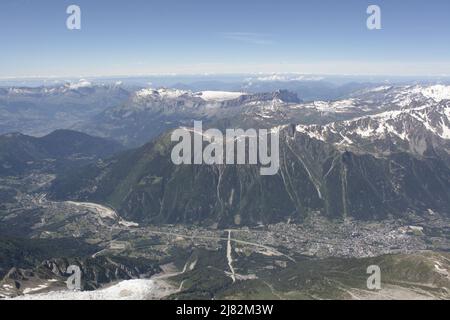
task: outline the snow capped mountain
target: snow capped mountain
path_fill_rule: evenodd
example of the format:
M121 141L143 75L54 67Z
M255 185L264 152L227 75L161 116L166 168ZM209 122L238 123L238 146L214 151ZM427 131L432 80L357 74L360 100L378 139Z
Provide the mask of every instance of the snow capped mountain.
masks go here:
M337 121L324 125L297 125L297 131L317 140L335 144L344 148L362 148L366 151L387 153L397 150L408 150L421 154L425 152L428 145L444 145L448 148L450 133L450 86L439 85L427 86L381 86L357 92L347 99L327 102L323 101L318 101L304 105L299 105L298 108L306 108L326 113L345 113L349 115L354 111L355 117L342 121Z
M136 112L146 112L170 114L174 114L180 112L190 111L198 109L205 105L206 101L196 96L190 91L163 88L159 89L146 88L135 92L125 104L106 111L108 114L115 114L115 117L120 117L122 113L128 117L132 116Z
M175 99L180 97L184 95L191 95L191 91L186 91L175 89L168 89L164 88L160 89L155 89L148 88L137 91L134 96L137 98L148 98L150 97L164 99Z
M162 280L142 279L132 279L123 281L111 286L102 289L91 291L73 291L67 290L53 291L45 293L27 294L15 298L15 300L155 300L163 298L177 291L178 290ZM36 288L41 290L43 288Z
M66 83L66 87L72 90L76 90L80 88L92 87L92 83L84 79L80 79L78 82L70 83Z
M163 88L159 89L146 88L135 92L127 102L115 107L106 110L97 116L81 130L97 136L108 137L116 139L127 145L138 146L143 144L166 131L181 126L191 126L193 120L203 120L205 124L226 119L237 125L240 120L246 121L255 119L260 122L261 126L269 127L274 124L287 123L285 111L286 107L302 102L297 95L285 90L266 93L248 94L241 92L219 91L205 91L193 92L188 90L172 89ZM265 122L264 114L266 111L269 123Z
M344 145L356 145L358 139L371 139L395 138L399 144L409 139L412 133L422 131L439 139L449 139L448 117L442 117L447 114L435 115L437 103L444 106L450 95L450 86L441 85L423 86L418 85L404 86L378 86L356 92L339 100L304 102L293 92L286 90L276 90L272 92L248 93L241 91L216 91L212 90L198 91L164 88L145 88L131 93L123 89L121 84L102 85L82 79L60 86L32 88L10 88L0 91L0 101L5 101L3 109L0 103L0 113L9 123L7 132L20 131L24 122L19 115L12 114L10 105L28 106L30 103L42 105L42 109L28 107L30 117L37 110L61 116L62 106L67 105L67 111L73 115L59 120L67 122L66 127L82 131L94 135L116 139L127 145L138 146L148 141L167 130L180 126L189 126L193 119L209 122L220 122L225 119L228 125L243 127L266 128L292 123L317 126L309 127L300 126L299 130L325 141L336 130L332 142ZM359 128L347 133L349 124L343 125L341 121L357 122ZM416 129L407 130L399 125L404 120ZM48 133L47 125L37 124L38 132ZM336 126L343 126L342 138L340 131L331 127L330 123ZM73 108L78 105L91 105L96 108ZM32 135L36 131L26 131ZM30 121L36 121L34 115ZM14 126L10 125L14 117ZM85 122L86 117L91 117ZM51 106L51 110L45 111Z
M450 86L436 85L432 86L381 86L358 92L345 99L330 101L316 101L305 103L299 103L294 105L286 103L287 101L278 101L279 106L284 103L284 107L294 110L302 110L306 109L318 113L322 116L327 114L331 115L349 117L353 116L356 117L366 114L376 114L384 111L399 110L405 108L414 108L427 106L431 106L437 103L450 98Z
M221 102L236 99L246 94L242 92L213 91L206 91L194 92L187 90L172 89L166 88L154 89L150 88L146 88L138 91L135 93L134 100L137 103L144 102L147 100L166 100L184 98L188 99L189 98L194 99L198 98L204 101L209 102Z
M383 153L401 149L406 149L415 153L422 154L428 149L428 144L437 145L447 150L450 145L450 101L443 101L433 105L426 104L422 106L409 109L403 109L391 111L387 111L377 114L340 122L336 122L322 126L317 125L305 126L301 125L297 126L297 132L305 134L312 138L344 147L349 147L362 148L367 151L381 152Z
M413 89L413 92L418 92L424 96L428 98L430 98L436 101L437 102L439 102L443 100L450 100L450 86L438 85L433 85L435 86L423 87L417 87Z
M75 82L58 85L35 87L11 87L0 89L0 133L6 133L16 131L32 135L45 135L54 130L63 128L66 129L71 128L76 124L89 118L108 108L119 105L129 99L130 92L119 85L111 84L95 84L85 80L81 80Z
M368 102L372 102L384 105L390 104L399 107L404 107L417 106L417 104L432 103L441 102L441 101L450 99L450 86L442 85L432 85L430 86L418 85L412 86L381 86L361 91L354 94L352 96Z
M298 107L300 107L317 110L317 111L327 113L347 113L357 111L372 111L377 109L377 106L370 103L364 102L357 99L343 99L345 100L329 101L316 101Z
M182 115L182 112L192 112L191 117L195 116L200 117L206 114L209 116L216 115L224 110L239 112L241 111L250 115L252 112L269 111L275 112L287 106L291 106L302 102L296 95L285 90L279 90L274 92L266 93L248 94L241 92L213 91L204 91L196 92L174 89L142 89L134 94L130 102L120 107L123 111L127 111L129 116L131 110L150 110L167 113Z
M44 86L36 87L11 87L0 90L0 96L11 99L17 99L29 97L33 98L40 97L48 97L69 94L90 94L96 91L107 91L123 89L121 87L121 83L111 84L93 83L84 79L80 79L79 81L71 82L67 82L61 85Z
M118 138L122 143L136 146L144 143L167 130L180 126L190 126L193 119L202 120L206 122L226 120L229 125L244 127L265 128L291 123L325 125L342 121L356 119L367 116L378 119L379 125L372 124L377 120L371 120L370 126L361 122L359 131L349 132L345 139L336 133L333 142L351 146L352 137L360 132L359 139L369 139L368 135L381 139L387 136L394 136L402 141L409 133L402 129L396 123L391 130L391 122L401 122L401 119L392 119L383 124L382 114L394 116L405 110L411 110L409 122L416 126L422 126L437 138L444 139L448 136L448 126L446 120L427 118L419 112L422 108L434 108L438 102L444 102L450 87L436 85L434 86L380 86L358 92L341 100L304 102L296 94L286 90L278 90L271 92L250 94L238 91L203 91L195 92L188 90L162 88L158 89L147 88L136 91L126 103L106 110L95 119L95 130L88 133L105 137ZM300 128L314 137L322 137L322 131L337 132L330 125L321 129L307 128ZM131 132L134 137L129 138ZM130 142L135 139L135 143Z
M246 95L246 93L241 92L237 92L217 91L204 91L200 92L197 92L195 95L201 98L206 101L224 101L231 100L239 98L244 95Z

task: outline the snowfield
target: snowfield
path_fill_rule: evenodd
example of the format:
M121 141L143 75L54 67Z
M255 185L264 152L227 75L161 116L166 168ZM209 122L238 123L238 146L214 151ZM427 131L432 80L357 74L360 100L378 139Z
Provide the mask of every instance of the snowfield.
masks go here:
M195 94L204 100L207 101L218 101L218 102L236 99L246 94L242 92L236 92L216 91L202 91Z
M65 203L79 207L85 208L85 209L95 213L99 215L101 219L109 219L113 220L118 221L119 224L128 227L135 227L139 226L139 224L131 221L127 221L123 219L111 208L101 205L95 203L81 202L70 201L66 201Z
M138 99L144 99L149 97L153 98L168 99L176 99L182 96L191 97L195 97L200 98L208 102L221 102L238 98L246 94L242 92L215 91L206 91L194 92L186 90L170 89L163 88L161 89L156 89L148 88L140 90L135 93L135 97Z
M356 118L344 121L331 123L324 126L316 125L296 125L296 131L307 135L311 138L322 141L329 141L334 137L339 136L343 139L341 144L352 144L351 138L357 137L365 139L382 139L388 136L395 136L404 141L410 141L419 123L427 132L444 140L450 140L450 108L447 104L437 105L435 106L426 104L416 108L387 111L380 113Z
M69 83L66 85L69 89L74 90L76 90L82 88L87 88L92 86L92 83L84 79L81 79L77 82Z
M308 104L304 106L306 108L315 109L322 112L339 113L352 111L354 109L358 108L358 107L353 99L345 99L347 100L329 101L315 101L311 104Z
M12 300L156 300L161 299L173 293L177 292L177 288L172 287L167 283L161 280L143 279L135 279L120 282L115 285L106 288L93 291L72 291L68 290L58 291L54 291L46 293L36 294L27 294L15 298Z
M436 102L440 102L444 100L449 100L450 98L450 86L440 85L436 85L432 86L429 86L424 88L422 87L418 87L412 91L415 93L420 93L424 96L428 98L430 98L436 101Z
M118 219L118 217L117 213L113 210L107 207L97 204L93 203L81 202L70 201L66 201L66 203L80 207L83 207L90 211L97 213L101 218L108 218L113 220Z
M143 89L136 92L135 96L139 98L145 98L151 96L157 96L161 98L168 99L174 99L178 98L183 95L191 93L188 91L173 89L168 89L164 88L158 89L146 88L148 89Z

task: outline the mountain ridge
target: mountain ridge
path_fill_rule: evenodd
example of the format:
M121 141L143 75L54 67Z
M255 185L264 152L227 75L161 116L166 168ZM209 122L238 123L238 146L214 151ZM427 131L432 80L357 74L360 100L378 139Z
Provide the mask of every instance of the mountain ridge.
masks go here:
M60 129L42 137L35 137L17 133L12 133L0 135L0 175L13 175L22 174L31 170L43 170L43 168L49 168L63 170L65 166L69 167L82 165L98 159L108 157L120 151L124 150L124 147L114 141L91 136L84 133L78 132L72 130Z

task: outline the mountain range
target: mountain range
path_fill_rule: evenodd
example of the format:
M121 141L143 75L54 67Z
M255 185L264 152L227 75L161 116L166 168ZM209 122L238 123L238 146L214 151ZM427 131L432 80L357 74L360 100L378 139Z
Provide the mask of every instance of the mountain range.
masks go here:
M0 134L15 132L37 136L45 135L59 129L69 129L78 123L83 122L107 108L115 106L127 100L130 94L127 88L119 84L94 84L85 80L81 80L77 82L68 82L62 85L31 87L9 87L0 89Z
M98 85L83 81L48 87L0 89L0 111L4 117L2 130L12 129L0 136L0 298L101 299L107 298L236 299L248 298L288 299L424 298L449 299L448 265L450 204L450 87L442 85L349 85L347 93L336 99L310 99L297 90L278 89L254 92L255 87L268 88L274 83L292 84L281 78L269 79L249 79L249 86L219 91L211 87L159 88L132 87L121 84ZM260 165L175 165L170 156L175 144L170 137L174 129L191 130L192 122L202 120L204 129L268 129L279 134L279 170L274 176L261 176ZM66 291L67 266L75 264L83 271L83 292ZM380 266L382 273L382 290L372 291L367 288L367 268L370 264Z
M108 157L124 149L120 144L114 141L90 136L86 134L69 130L57 130L43 137L36 137L15 133L0 135L0 176L8 176L21 175L26 173L37 172L55 173L69 170L74 167L78 166L82 166L99 159Z
M315 211L333 219L353 218L367 220L428 214L433 211L447 216L450 211L449 110L448 87L385 87L359 92L349 99L325 103L303 103L293 95L283 92L258 97L243 95L235 99L220 102L217 109L238 110L239 122L227 121L233 125L237 123L245 128L253 127L258 111L267 110L267 120L260 125L270 126L284 120L277 108L303 114L306 109L352 119L335 121L324 125L280 124L272 129L280 131L280 172L272 177L260 176L257 166L211 165L172 165L170 154L173 144L168 133L137 149L129 151L101 165L93 164L83 170L56 180L51 195L56 199L71 199L102 203L113 207L126 219L149 223L176 223L229 226L267 224L282 221L300 221ZM181 102L160 107L165 111L176 109L206 113L208 104L197 96L178 91L173 100ZM148 104L140 104L152 108L156 93L152 91L143 98ZM251 116L244 118L240 112Z

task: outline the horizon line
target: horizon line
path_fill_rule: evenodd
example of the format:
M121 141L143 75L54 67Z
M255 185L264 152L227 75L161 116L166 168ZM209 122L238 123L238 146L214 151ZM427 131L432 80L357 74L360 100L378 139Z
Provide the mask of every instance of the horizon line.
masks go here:
M43 80L50 79L54 80L77 79L83 79L122 78L156 77L185 77L189 76L202 77L227 76L247 76L251 75L255 76L262 75L286 75L309 76L336 77L387 77L410 78L433 78L437 77L450 78L450 74L402 74L388 73L384 74L370 73L312 73L290 72L228 72L206 73L175 73L169 72L167 73L153 73L131 74L120 74L104 75L100 74L92 75L37 75L15 76L0 76L0 81L7 80ZM302 79L294 79L290 80L284 80L287 81L291 81L300 80Z

